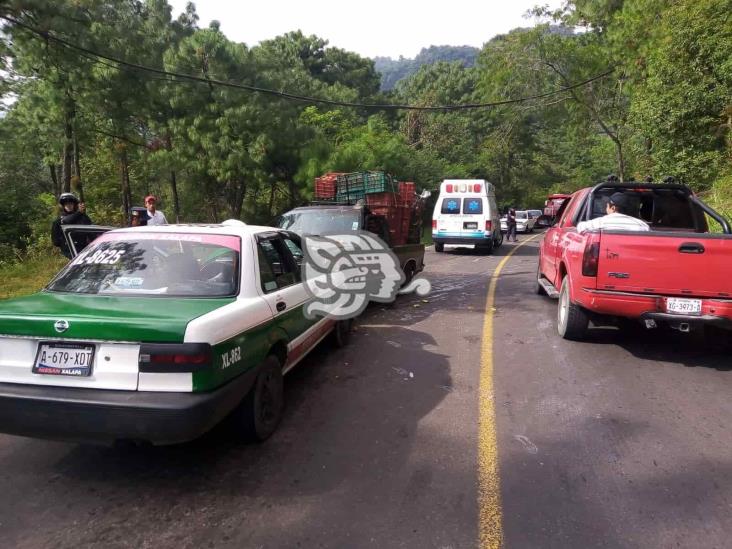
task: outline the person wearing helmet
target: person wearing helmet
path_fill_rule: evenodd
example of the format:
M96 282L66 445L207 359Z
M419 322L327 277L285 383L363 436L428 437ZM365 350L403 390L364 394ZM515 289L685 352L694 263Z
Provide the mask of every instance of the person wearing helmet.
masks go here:
M78 198L72 193L62 193L59 197L60 214L57 219L53 222L51 230L51 237L53 245L59 248L64 256L70 259L71 255L61 225L92 225L91 219L86 215L84 203L80 203Z

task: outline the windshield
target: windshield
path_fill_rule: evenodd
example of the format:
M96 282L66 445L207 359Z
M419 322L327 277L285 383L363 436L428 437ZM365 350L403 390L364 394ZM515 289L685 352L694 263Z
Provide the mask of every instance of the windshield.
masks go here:
M516 212L516 218L519 219L527 219L528 215L526 211L518 211L520 212Z
M219 297L235 295L238 287L240 239L234 236L193 234L153 233L112 233L103 235L87 248L62 270L46 289L55 292L109 295L150 295L192 297Z
M334 208L324 208L289 212L281 216L278 222L278 226L283 229L289 230L300 235L318 235L330 233L345 233L360 230L361 209L342 210Z

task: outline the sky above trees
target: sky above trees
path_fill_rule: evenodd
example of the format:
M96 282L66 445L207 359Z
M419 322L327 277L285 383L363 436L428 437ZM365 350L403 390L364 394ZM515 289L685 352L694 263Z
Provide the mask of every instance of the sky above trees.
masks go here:
M499 0L454 0L446 4L411 0L373 0L369 2L344 2L340 0L282 0L274 2L237 2L230 0L207 0L195 2L201 26L207 26L210 20L218 20L224 33L231 40L252 46L261 41L298 29L307 35L314 34L329 41L330 45L352 51L367 57L383 56L397 58L401 56L412 58L424 47L431 45L466 45L480 47L496 35L505 33L517 27L533 26L536 20L525 16L535 5L547 5L556 9L563 3L559 0L514 0L510 2ZM174 17L184 10L188 0L170 0Z

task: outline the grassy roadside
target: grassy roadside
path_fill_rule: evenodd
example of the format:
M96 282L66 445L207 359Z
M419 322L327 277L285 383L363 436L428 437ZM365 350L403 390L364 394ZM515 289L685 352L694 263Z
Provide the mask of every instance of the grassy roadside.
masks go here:
M66 258L56 254L49 254L44 257L35 258L10 265L0 266L0 299L26 295L37 291L44 287L61 268L67 262Z
M421 242L426 246L432 245L433 242L432 237L432 230L431 225L429 226L424 226L423 228Z

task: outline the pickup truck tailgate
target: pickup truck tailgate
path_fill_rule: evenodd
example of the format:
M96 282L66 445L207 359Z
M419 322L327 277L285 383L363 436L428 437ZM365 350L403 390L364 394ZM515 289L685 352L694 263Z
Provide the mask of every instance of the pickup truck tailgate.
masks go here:
M732 235L684 233L642 233L602 232L600 242L597 282L597 289L675 296L718 297L732 298Z

